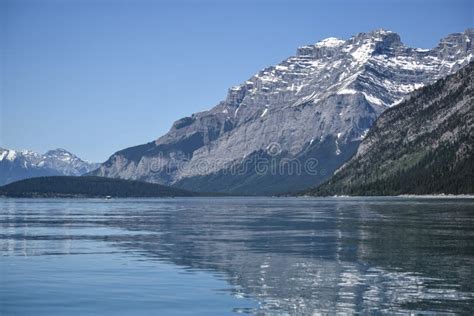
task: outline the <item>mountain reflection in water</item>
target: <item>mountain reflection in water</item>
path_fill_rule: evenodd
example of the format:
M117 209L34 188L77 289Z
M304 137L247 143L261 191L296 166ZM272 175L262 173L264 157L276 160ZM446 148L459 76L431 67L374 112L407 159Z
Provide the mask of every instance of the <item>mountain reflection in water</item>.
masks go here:
M121 255L135 255L138 261L159 262L181 267L191 272L207 271L221 275L231 287L223 291L237 298L248 298L259 302L255 307L242 312L281 314L310 314L316 312L365 312L374 311L397 312L472 312L474 300L473 266L474 200L457 199L367 198L322 199L270 198L181 198L176 199L63 200L55 199L2 199L0 249L3 258L17 256L80 255L109 251ZM90 244L106 244L106 248L93 248Z

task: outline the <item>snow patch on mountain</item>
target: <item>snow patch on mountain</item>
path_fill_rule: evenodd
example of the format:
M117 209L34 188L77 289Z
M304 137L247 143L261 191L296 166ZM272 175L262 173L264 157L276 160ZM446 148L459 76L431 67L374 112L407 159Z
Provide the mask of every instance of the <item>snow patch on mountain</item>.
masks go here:
M315 44L316 47L337 47L342 45L346 42L345 41L334 37L329 37Z

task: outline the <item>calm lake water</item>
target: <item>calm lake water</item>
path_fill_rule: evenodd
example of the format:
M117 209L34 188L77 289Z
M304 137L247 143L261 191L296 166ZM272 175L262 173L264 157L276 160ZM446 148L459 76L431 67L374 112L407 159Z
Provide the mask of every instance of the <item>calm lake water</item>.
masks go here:
M29 314L39 315L91 314L224 315L238 313L281 315L292 314L374 312L436 312L473 314L474 307L474 200L452 199L374 198L334 198L320 199L288 198L182 198L178 199L0 199L0 315Z

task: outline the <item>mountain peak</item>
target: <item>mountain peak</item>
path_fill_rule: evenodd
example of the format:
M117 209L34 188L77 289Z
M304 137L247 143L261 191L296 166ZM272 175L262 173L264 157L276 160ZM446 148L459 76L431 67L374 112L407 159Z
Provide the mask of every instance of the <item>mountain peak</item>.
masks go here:
M391 49L402 48L403 44L400 37L397 33L383 29L378 29L365 33L360 33L353 37L352 40L355 43L366 43L368 42L375 43L375 53L385 53Z
M282 147L281 157L288 157L305 159L309 155L318 156L319 167L330 173L353 154L357 146L379 114L402 99L409 93L455 71L470 61L472 49L456 53L458 49L440 54L434 50L425 51L404 47L397 33L379 28L367 33L360 33L345 41L337 38L327 38L315 44L299 47L296 56L291 56L279 63L262 69L241 84L229 89L227 98L209 110L176 121L171 130L154 142L126 149L116 153L93 174L97 175L133 179L186 187L197 190L237 192L245 194L254 194L259 190L275 193L281 190L290 190L285 183L292 183L292 190L324 180L320 175L309 175L296 179L296 175L282 174L277 182L269 173L262 177L253 170L243 177L230 175L232 168L239 168L245 161L266 152L271 143ZM201 161L219 161L201 168ZM163 168L156 172L157 161Z
M329 37L320 41L315 44L316 47L336 47L340 46L346 42L344 40L333 37Z
M469 28L464 31L465 32L459 33L461 32L456 33L452 33L444 37L440 40L440 43L451 43L461 41L472 40L474 36L474 28Z
M457 60L459 55L463 55L473 50L474 32L474 28L469 28L471 29L467 29L462 33L453 33L441 39L438 45L433 49L433 53L438 56L442 58L446 59L450 61Z
M388 30L381 28L377 28L379 29L376 29L368 33L375 34L383 36L391 34L396 34L396 33L390 30Z
M0 185L6 184L17 180L39 176L60 175L69 175L78 176L93 170L99 165L97 164L85 162L73 154L64 149L60 148L48 151L44 154L40 154L29 150L18 150L6 149L0 148Z
M399 36L398 34L392 31L381 28L377 29L375 29L371 31L367 32L362 32L355 35L351 38L362 39L381 39L387 37L396 36L400 37Z
M68 155L75 156L72 153L62 148L55 148L57 149L50 150L45 153L45 155Z

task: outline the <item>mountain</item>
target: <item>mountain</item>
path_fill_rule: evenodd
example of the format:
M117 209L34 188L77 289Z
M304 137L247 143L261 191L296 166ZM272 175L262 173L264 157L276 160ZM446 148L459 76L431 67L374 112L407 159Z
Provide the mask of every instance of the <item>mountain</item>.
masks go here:
M0 148L0 185L1 185L28 178L44 176L63 175L77 176L82 175L95 169L100 165L96 163L89 163L82 160L73 154L63 149L50 150L44 154L40 154L32 151L18 151Z
M177 186L185 189L245 194L271 194L304 189L322 182L355 153L360 143L376 119L383 111L400 102L408 93L456 71L472 60L473 51L474 29L469 29L462 33L450 34L431 50L406 47L395 32L380 30L358 34L347 40L329 38L314 44L298 48L297 53L279 64L264 69L243 83L230 89L226 99L211 109L176 121L169 132L155 141L116 152L92 175L139 180Z
M359 147L355 156L347 163L327 182L316 188L305 193L317 195L387 195L410 194L474 194L474 90L473 86L474 62L470 64L456 73L431 85L414 92L406 101L386 111L381 115Z
M199 194L183 190L169 187L157 184L135 181L97 177L90 177L86 176L82 177L70 176L52 176L48 177L40 177L21 180L4 186L0 187L0 196L17 197L105 197L109 196L114 197L172 197L195 196Z

